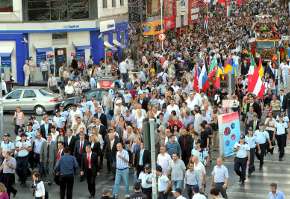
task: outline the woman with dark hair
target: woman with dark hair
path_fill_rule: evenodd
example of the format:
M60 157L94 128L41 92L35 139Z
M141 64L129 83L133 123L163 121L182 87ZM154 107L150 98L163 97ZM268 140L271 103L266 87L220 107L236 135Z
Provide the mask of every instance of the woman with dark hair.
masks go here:
M33 172L32 176L33 184L32 186L33 190L33 195L35 199L43 199L47 198L44 183L41 179L40 181L40 173L38 171L34 171L36 172Z

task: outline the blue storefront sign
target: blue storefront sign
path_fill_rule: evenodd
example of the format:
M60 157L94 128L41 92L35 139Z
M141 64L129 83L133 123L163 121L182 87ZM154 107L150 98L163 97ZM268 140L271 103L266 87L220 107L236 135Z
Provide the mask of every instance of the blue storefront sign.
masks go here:
M5 57L1 57L1 66L4 67L11 67L11 56L7 56Z

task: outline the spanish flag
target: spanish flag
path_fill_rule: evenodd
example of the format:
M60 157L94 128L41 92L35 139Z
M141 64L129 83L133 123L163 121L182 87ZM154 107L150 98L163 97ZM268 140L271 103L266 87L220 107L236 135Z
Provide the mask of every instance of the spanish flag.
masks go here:
M233 68L232 61L232 59L229 59L226 63L224 67L224 74L229 74L227 73L232 72Z
M259 63L258 67L259 71L259 76L262 78L264 75L264 69L262 64L262 60L263 59L259 58Z

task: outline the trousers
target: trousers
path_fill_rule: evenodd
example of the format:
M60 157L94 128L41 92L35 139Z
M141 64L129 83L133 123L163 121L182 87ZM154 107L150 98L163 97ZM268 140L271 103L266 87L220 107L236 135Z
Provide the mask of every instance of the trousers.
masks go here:
M17 191L13 186L13 185L15 182L15 174L13 173L4 173L3 176L3 180L5 187L6 185L8 196L9 194L9 198L11 193L15 195Z
M113 195L118 195L119 191L119 187L122 179L125 186L125 192L128 196L129 192L129 168L125 168L127 169L116 169L115 181L113 191Z
M97 176L93 175L92 169L87 169L86 173L86 177L88 188L89 191L91 196L95 196L96 189L95 188L95 181L96 177Z
M253 173L255 170L254 160L255 156L255 148L251 148L250 151L250 159L248 171L249 174Z
M72 175L68 175L66 176L60 176L60 198L63 199L72 199L73 188L74 180L74 176Z
M279 149L279 158L283 158L285 153L285 150L284 149L286 145L286 138L287 140L286 134L282 134L280 135L276 135L277 144Z
M262 144L259 144L260 149L260 153L259 154L257 149L256 152L256 156L257 158L260 162L260 170L263 166L264 162L264 157L266 153L266 149L267 145L266 143Z
M215 183L215 187L220 194L221 192L222 197L226 199L228 199L227 192L226 194L226 189L223 188L224 182L218 182L220 183Z
M22 184L26 183L28 168L28 156L24 156L26 157L17 157L16 160L17 164L16 168L16 172L19 178L19 180Z
M247 160L247 158L240 158L236 157L235 160L234 165L234 169L237 175L240 177L241 181L244 181L246 177L245 178L246 174Z

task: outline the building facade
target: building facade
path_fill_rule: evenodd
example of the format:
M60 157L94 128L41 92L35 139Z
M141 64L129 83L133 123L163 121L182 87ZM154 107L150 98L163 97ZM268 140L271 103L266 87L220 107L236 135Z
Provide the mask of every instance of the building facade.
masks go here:
M18 84L23 84L24 80L23 66L26 59L31 58L32 62L36 65L32 81L39 81L42 79L39 64L44 59L49 61L52 72L58 75L58 68L63 64L69 65L73 58L87 62L91 55L96 64L110 56L115 56L115 59L121 59L123 50L126 47L128 39L128 0L66 0L62 1L50 0L0 0L0 64L2 72L7 79L11 74Z

